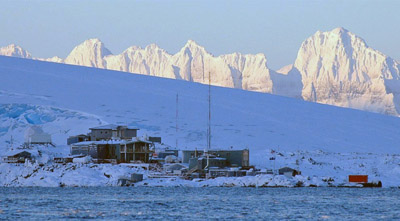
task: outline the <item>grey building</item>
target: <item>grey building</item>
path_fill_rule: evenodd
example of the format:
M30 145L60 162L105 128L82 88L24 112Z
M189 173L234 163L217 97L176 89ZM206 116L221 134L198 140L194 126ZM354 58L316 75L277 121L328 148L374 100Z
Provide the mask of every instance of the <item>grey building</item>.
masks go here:
M158 158L165 159L165 157L170 156L168 155L172 155L178 157L178 150L176 149L166 149L163 151L158 152Z
M112 140L90 141L76 143L71 145L71 155L88 155L95 159L102 160L115 160L120 163L140 162L145 163L149 163L151 154L152 155L153 151L151 149L152 142L140 140L136 139L137 140Z
M95 150L93 149L97 148L96 142L92 141L86 141L82 142L74 143L70 146L71 148L71 155L88 155L92 156Z
M133 137L137 137L137 132L139 129L135 127L126 126L122 125L108 124L110 125L106 125L90 128L88 128L92 131L88 134L90 136L90 140L93 141L107 140L116 139L132 139Z
M196 158L191 158L189 161L189 170L195 169L198 170L204 170L207 165L207 158L205 157L200 157ZM227 159L225 158L209 158L208 161L209 161L208 168L224 168L228 166Z
M223 177L240 177L245 176L247 175L247 171L241 170L236 170L218 169L211 169L210 168L208 177L210 178Z
M85 155L90 156L94 159L98 159L102 160L107 159L111 159L120 160L120 153L119 155L121 145L119 142L111 141L85 141L87 142L82 142L76 143L71 145L71 155Z
M280 168L278 172L279 172L279 175L284 175L289 177L299 175L301 174L301 172L292 168L288 167L282 167L284 168Z
M22 151L22 152L17 153L3 158L3 161L7 163L23 163L27 160L32 160L33 158L32 154L30 152L26 151Z
M151 136L147 139L151 142L156 143L161 143L162 140L161 137L153 137Z
M68 138L67 139L67 145L69 145L80 142L86 141L90 141L90 136L83 134L79 134L81 135L71 136Z
M249 167L249 150L247 149L244 149L240 150L210 150L207 152L215 158L224 158L226 162L226 166L248 167ZM189 163L190 159L194 158L198 158L204 156L204 151L194 150L183 150L182 153L182 162L185 163Z

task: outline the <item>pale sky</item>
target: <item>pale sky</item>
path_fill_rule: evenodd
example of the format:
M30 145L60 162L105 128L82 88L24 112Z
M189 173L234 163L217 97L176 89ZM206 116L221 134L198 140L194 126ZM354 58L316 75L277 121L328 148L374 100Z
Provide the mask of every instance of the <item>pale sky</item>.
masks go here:
M48 0L36 1L0 0L0 47L14 43L29 51L35 57L51 57L56 55L65 58L75 46L89 38L100 38L115 55L132 45L144 47L154 42L172 54L177 52L189 39L195 40L212 54L217 55L235 52L248 53L265 53L269 67L276 70L285 65L293 63L302 42L318 30L327 31L339 27L343 27L363 38L370 46L400 61L400 1L396 0L330 0L312 1L300 0L222 1L217 0L203 1L184 0L180 1L154 0L130 1L115 0L111 1L99 0L84 1L80 0Z

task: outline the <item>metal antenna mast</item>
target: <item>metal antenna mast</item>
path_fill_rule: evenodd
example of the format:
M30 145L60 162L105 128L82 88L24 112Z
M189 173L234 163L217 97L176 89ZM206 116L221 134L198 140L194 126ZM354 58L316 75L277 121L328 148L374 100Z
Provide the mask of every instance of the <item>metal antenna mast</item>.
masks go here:
M178 115L179 111L178 113L179 107L179 96L177 92L176 97L176 147L178 150Z
M208 100L209 108L208 106L209 111L208 118L208 144L207 146L208 150L211 149L211 75L209 71L209 77L208 75L209 81L209 85L208 83L209 88L208 95Z
M207 159L207 164L204 169L207 170L209 170L209 151L211 147L211 77L210 79L211 75L209 71L209 87L208 96L209 110L208 121L207 138L207 149L205 149L204 154L206 155Z

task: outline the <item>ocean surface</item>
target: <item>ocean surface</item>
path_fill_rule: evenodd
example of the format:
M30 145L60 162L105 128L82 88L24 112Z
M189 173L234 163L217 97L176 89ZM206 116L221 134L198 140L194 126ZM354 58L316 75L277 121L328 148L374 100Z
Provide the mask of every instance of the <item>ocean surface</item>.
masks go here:
M0 188L0 220L31 219L41 220L52 219L86 219L127 220L139 219L188 220L221 219L263 220L286 219L321 220L374 220L378 219L395 220L400 220L400 189L359 189L337 188L225 188L221 187L209 188L159 187L99 187L77 188Z

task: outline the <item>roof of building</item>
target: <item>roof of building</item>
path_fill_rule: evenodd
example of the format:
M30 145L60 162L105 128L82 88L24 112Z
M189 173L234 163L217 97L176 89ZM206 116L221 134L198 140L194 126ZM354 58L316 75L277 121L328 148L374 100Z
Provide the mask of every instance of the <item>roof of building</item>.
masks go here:
M238 152L246 150L249 150L247 149L209 149L208 152ZM184 152L192 152L196 151L200 152L204 152L204 150L181 150Z
M144 140L137 138L132 138L132 140L109 140L91 141L85 141L72 144L74 146L86 146L90 145L107 144L119 144L121 145L135 143L145 143L152 144L152 142L145 140Z
M145 143L152 144L152 142L147 140L141 139L137 137L133 137L135 138L132 138L132 140L128 140L127 143L138 143L142 142Z
M37 150L23 149L14 149L16 150L11 150L7 152L3 153L2 157L3 156L14 156L18 154L23 152L27 152L31 154L32 155L38 155L38 154Z
M74 146L84 146L94 144L96 144L96 141L84 141L75 143L71 144Z
M106 125L103 125L95 127L89 128L91 130L98 130L103 129L108 130L106 129L113 130L117 130L119 126L120 127L126 127L128 129L135 130L139 130L139 128L131 126L123 125L110 124Z
M284 168L280 168L279 171L284 172L288 172L297 171L295 169L288 167L282 167Z

